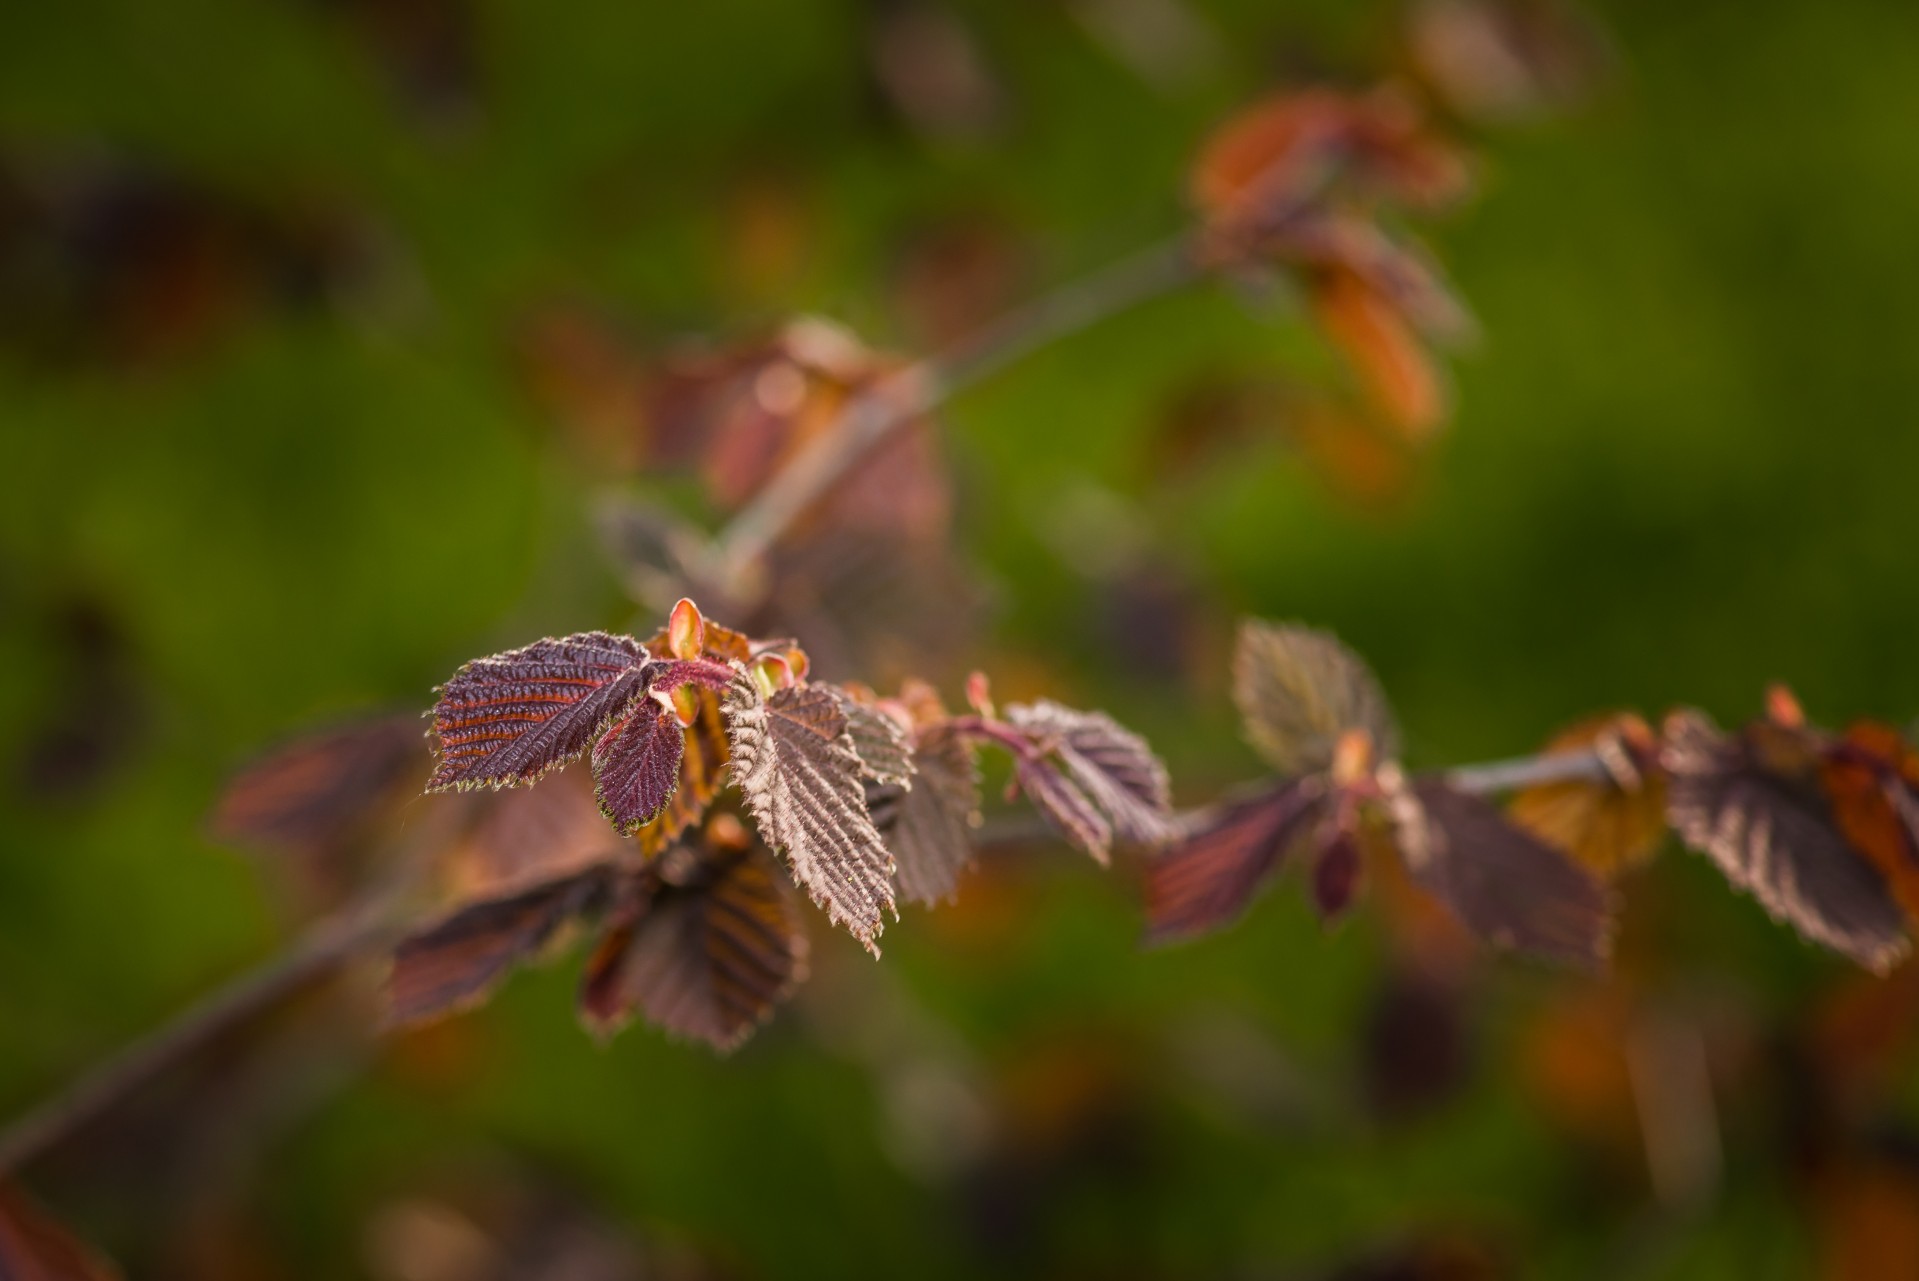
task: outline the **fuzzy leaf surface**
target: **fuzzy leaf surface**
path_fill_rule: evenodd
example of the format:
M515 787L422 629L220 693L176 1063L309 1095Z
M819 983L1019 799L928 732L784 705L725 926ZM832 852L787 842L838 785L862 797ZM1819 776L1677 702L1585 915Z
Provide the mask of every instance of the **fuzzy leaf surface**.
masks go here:
M1331 634L1306 627L1248 619L1241 626L1233 665L1234 695L1249 743L1279 772L1286 775L1323 770L1331 764L1335 744L1347 730L1363 730L1370 736L1378 759L1394 759L1398 753L1398 735L1388 703L1369 667Z
M1006 720L1059 761L1078 790L1106 817L1112 832L1121 839L1144 844L1163 844L1175 835L1170 814L1170 788L1166 770L1142 737L1124 728L1104 713L1079 711L1048 700L1006 708Z
M978 818L980 797L979 770L974 745L946 724L934 723L918 732L914 740L915 785L908 791L895 784L868 787L869 810L895 860L897 885L904 898L932 907L954 896L959 875L973 860L972 834Z
M661 816L678 788L687 735L674 713L650 698L642 698L597 740L591 752L597 799L603 813L623 836Z

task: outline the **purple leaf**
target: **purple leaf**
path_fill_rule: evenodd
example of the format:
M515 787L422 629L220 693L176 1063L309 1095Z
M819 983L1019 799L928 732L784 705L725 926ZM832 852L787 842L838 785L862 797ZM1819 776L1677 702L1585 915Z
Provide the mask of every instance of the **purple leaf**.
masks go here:
M1323 811L1327 792L1322 780L1308 777L1217 807L1203 815L1190 833L1147 865L1145 886L1148 942L1157 943L1193 936L1226 926L1239 917L1271 876L1286 853Z
M793 893L777 866L762 850L708 854L681 883L666 883L628 919L615 925L589 962L581 996L582 1015L598 1033L611 1034L638 1012L670 1034L704 1041L723 1051L735 1047L806 977L808 944Z
M831 685L819 685L834 697L846 719L848 736L859 762L862 775L878 783L910 788L914 770L911 736L907 728L884 711L859 701L843 690Z
M540 953L564 924L601 907L610 893L614 875L604 865L506 897L471 905L403 941L396 951L387 986L390 1023L401 1026L441 1016L482 1002L514 966Z
M1170 816L1170 789L1165 768L1140 736L1122 727L1104 713L1078 711L1046 700L1006 708L1006 719L1043 750L1055 754L1072 780L1108 821L1118 838L1142 844L1161 844L1175 835Z
M894 858L898 888L904 897L931 907L953 896L959 874L973 859L972 835L979 811L979 777L976 753L968 739L944 723L934 723L916 734L912 751L915 774L911 791L894 784L868 788L869 809Z
M1049 760L1043 757L1026 757L1017 762L1015 775L1019 786L1043 817L1072 844L1086 852L1104 866L1110 862L1111 826L1080 787Z
M794 876L819 906L877 956L875 940L883 928L883 913L896 910L891 880L893 864L866 810L858 757L847 731L847 720L833 694L819 685L783 688L766 698L750 675L740 674L727 689L724 704L731 749L733 776L765 840L787 860Z
M246 767L229 782L215 808L210 824L215 839L295 857L325 858L363 836L388 803L411 791L429 760L416 715L401 715L358 721L302 737L284 745Z
M1531 953L1588 969L1599 967L1610 953L1612 906L1608 893L1564 854L1511 823L1492 803L1454 789L1437 780L1420 780L1394 800L1400 851L1415 879L1444 903L1463 924L1492 945Z
M662 707L653 698L642 698L600 738L591 751L599 808L623 836L656 819L665 810L679 783L679 773L687 736L675 713Z
M630 637L594 632L538 641L526 647L468 663L443 688L432 717L441 748L441 762L428 785L429 791L529 783L584 751L603 730L649 688L648 651Z
M1345 827L1337 827L1323 838L1313 866L1311 887L1313 903L1322 919L1329 923L1343 916L1351 908L1363 869L1362 850L1356 833Z
M1725 736L1701 713L1681 710L1668 717L1660 760L1668 771L1668 819L1685 844L1711 858L1731 883L1753 895L1777 921L1877 972L1885 972L1909 950L1904 917L1882 874L1846 842L1833 821L1830 805L1816 787L1816 757L1806 748L1804 774L1785 773L1792 751L1762 752L1754 734L1783 733L1765 722L1736 737Z

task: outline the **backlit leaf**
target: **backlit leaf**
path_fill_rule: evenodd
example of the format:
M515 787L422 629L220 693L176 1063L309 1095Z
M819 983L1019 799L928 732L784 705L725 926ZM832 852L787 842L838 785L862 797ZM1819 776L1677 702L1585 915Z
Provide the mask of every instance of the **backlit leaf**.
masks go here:
M1409 322L1391 300L1360 275L1341 266L1316 273L1309 292L1319 325L1359 378L1362 388L1389 420L1415 441L1428 435L1446 416L1446 395L1437 366Z
M1148 863L1144 879L1149 942L1171 941L1221 928L1237 920L1275 871L1286 853L1323 812L1327 793L1324 780L1314 777L1283 784L1245 799L1222 804L1199 816L1188 836Z
M1364 730L1370 737L1376 759L1391 760L1398 755L1398 737L1389 706L1374 677L1363 661L1329 633L1296 625L1284 625L1249 619L1241 623L1234 663L1234 693L1248 741L1283 775L1329 768L1336 742L1349 730Z
M1732 884L1752 894L1773 917L1872 970L1884 972L1909 950L1903 916L1881 873L1844 839L1817 784L1818 752L1812 745L1783 740L1784 730L1762 721L1736 736L1724 736L1702 713L1681 710L1667 718L1661 759L1670 776L1668 819L1687 845L1711 857Z
M1919 919L1919 791L1919 758L1895 729L1864 721L1852 726L1821 764L1820 781L1844 838L1884 876L1892 893L1909 918Z
M1089 854L1103 866L1109 863L1113 833L1110 823L1076 782L1048 759L1041 757L1021 758L1014 767L1017 784L1041 815L1071 844Z
M835 699L846 718L848 736L858 760L862 776L878 783L895 785L911 789L914 768L909 729L885 711L856 699L836 686L822 685Z
M1586 968L1598 968L1610 953L1612 913L1608 893L1564 854L1514 825L1489 801L1454 789L1437 780L1421 780L1396 799L1400 851L1413 878L1447 906L1462 923L1489 943Z
M674 712L661 707L653 698L641 698L595 742L591 755L597 796L602 812L624 836L660 816L678 787L687 734Z
M1163 843L1174 835L1170 815L1170 788L1166 770L1143 739L1100 712L1084 712L1044 700L1031 704L1008 706L1006 720L1061 762L1069 776L1109 821L1113 832L1122 839L1144 844Z
M678 784L660 816L639 830L637 840L641 853L650 859L664 852L680 835L699 822L722 786L729 753L720 697L716 692L704 689L692 690L696 710L692 723L683 730L684 747L679 764ZM716 625L708 621L706 631L710 644Z
M979 773L975 749L965 737L944 724L934 723L917 732L912 753L916 772L910 791L893 784L869 789L869 808L896 863L896 879L902 897L931 907L953 896L960 872L973 861L973 832L979 813Z
M582 871L616 857L625 844L607 826L585 777L562 775L529 789L515 789L473 798L476 814L465 832L442 856L444 886L460 900L496 899Z
M603 906L615 880L610 868L597 867L506 897L469 906L401 942L395 953L387 987L389 1021L397 1026L423 1021L482 1003L513 967L538 955L564 925Z
M1650 731L1638 717L1608 715L1572 728L1550 740L1542 755L1598 751L1609 765L1609 777L1602 780L1579 779L1541 784L1520 791L1510 800L1509 815L1521 827L1567 854L1593 874L1608 880L1651 859L1666 836L1666 779L1651 757L1656 745Z
M637 1013L671 1034L705 1041L723 1051L735 1047L806 977L807 942L796 901L785 876L762 850L711 852L677 883L664 883L630 919L615 923L589 962L581 996L582 1015L599 1033L610 1034Z
M229 781L214 810L209 824L214 839L296 857L323 857L361 838L386 807L417 787L419 773L431 764L417 716L408 714L360 721L299 738L249 765Z
M581 753L648 688L651 664L646 650L630 637L592 631L557 640L545 639L522 648L468 663L443 688L432 717L441 748L441 762L429 784L429 790L529 783Z
M117 1268L76 1237L12 1184L0 1184L0 1278L4 1281L116 1281L122 1275Z
M724 700L734 779L765 840L786 859L794 875L819 906L877 955L875 940L883 928L883 913L893 910L892 861L866 811L858 757L847 732L847 720L832 692L816 685L782 688L765 698L752 677L742 674L728 687Z

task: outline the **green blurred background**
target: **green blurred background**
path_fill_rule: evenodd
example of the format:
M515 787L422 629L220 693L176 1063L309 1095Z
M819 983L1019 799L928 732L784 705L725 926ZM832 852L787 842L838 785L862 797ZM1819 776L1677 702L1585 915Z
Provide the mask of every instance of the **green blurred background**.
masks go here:
M750 336L801 310L834 316L883 347L926 342L943 246L973 246L959 280L1012 302L1179 228L1184 165L1211 124L1269 86L1390 73L1401 14L1389 3L604 3L78 0L0 12L0 656L0 1114L17 1110L274 946L296 926L270 869L205 839L202 817L232 768L288 733L365 708L420 705L462 659L530 637L631 621L587 511L607 485L528 385L527 326L563 304L618 317L640 353L686 333ZM1833 1087L1829 1029L1860 1001L1888 1041L1919 1003L1851 980L1678 850L1625 885L1631 992L1502 963L1438 981L1419 973L1373 911L1328 934L1284 891L1225 937L1143 954L1130 877L1043 849L970 881L949 918L909 909L876 968L815 917L816 984L729 1060L637 1028L600 1048L573 1022L568 964L518 978L486 1012L382 1050L280 1024L217 1057L190 1109L136 1105L36 1171L35 1188L139 1276L455 1278L432 1261L504 1222L478 1206L535 1204L627 1262L597 1275L1510 1276L1849 1276L1836 1257L1898 1259L1919 1233L1919 1101L1902 1041L1867 1086ZM1224 690L1231 621L1244 612L1330 625L1370 658L1396 701L1415 767L1521 753L1586 711L1694 702L1726 720L1749 715L1766 680L1790 680L1816 720L1919 713L1912 400L1919 396L1919 7L1625 0L1594 10L1615 47L1611 74L1578 108L1480 135L1481 196L1425 231L1484 329L1454 370L1459 412L1395 499L1357 500L1307 459L1279 420L1169 464L1182 406L1218 381L1310 375L1327 361L1299 320L1213 286L1147 306L1034 356L956 400L943 418L963 551L990 603L970 657L999 675L1112 711L1163 751L1185 804L1254 773ZM1676 1200L1603 1107L1647 1008L1712 1059L1717 1161ZM902 89L888 59L920 38L933 67Z

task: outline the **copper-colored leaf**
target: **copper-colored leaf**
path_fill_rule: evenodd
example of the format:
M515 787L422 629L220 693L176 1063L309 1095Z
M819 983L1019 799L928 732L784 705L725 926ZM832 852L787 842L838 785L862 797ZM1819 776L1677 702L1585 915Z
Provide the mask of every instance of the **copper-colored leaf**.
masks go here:
M806 977L807 940L792 891L772 859L758 849L709 853L676 883L664 883L634 916L612 928L589 963L581 997L582 1016L603 1035L616 1030L637 1012L670 1033L707 1042L722 1051L735 1047Z
M909 790L893 785L869 790L870 810L895 860L897 885L904 898L932 906L953 896L959 874L973 859L972 831L979 818L979 775L976 753L971 743L948 725L935 723L919 731L914 740L915 785Z
M848 735L846 718L833 694L818 686L783 687L766 698L751 676L743 673L730 684L723 699L733 764L733 776L766 841L786 859L795 877L836 924L842 925L876 955L885 912L893 911L892 861L866 811L858 756Z
M1496 946L1525 952L1585 968L1598 968L1611 952L1612 906L1606 890L1560 852L1514 825L1491 802L1456 790L1437 780L1421 780L1394 798L1399 850L1414 878L1477 935Z
M1366 731L1377 758L1390 760L1398 754L1398 735L1387 700L1364 662L1329 633L1301 626L1247 619L1240 627L1233 668L1234 694L1248 740L1275 769L1287 775L1329 768L1336 743L1350 730Z
M701 688L694 691L696 712L692 723L684 729L684 748L679 764L678 783L660 816L638 831L637 840L642 854L650 859L664 852L678 837L700 821L724 782L724 771L730 759L719 694ZM709 621L706 626L709 644L717 627Z
M646 650L630 637L591 631L559 640L545 639L519 649L467 663L443 688L434 710L434 728L441 746L441 762L429 783L429 790L528 783L583 752L610 722L647 691L652 665Z
M1881 873L1907 917L1919 920L1919 789L1919 758L1896 730L1875 722L1853 724L1821 764L1820 781L1843 837Z
M650 698L643 698L613 724L592 747L592 762L598 800L603 812L623 836L661 816L678 786L687 735L676 715Z
M1147 864L1145 884L1147 938L1153 943L1193 936L1224 927L1238 918L1277 868L1284 855L1323 811L1327 790L1322 779L1310 776L1216 808L1199 817L1187 837Z
M1367 394L1390 421L1416 441L1428 435L1446 416L1446 398L1441 378L1432 358L1406 318L1390 299L1365 278L1341 265L1317 272L1309 293L1320 326L1346 359Z
M1666 831L1666 780L1651 757L1655 746L1650 730L1636 715L1604 716L1569 729L1548 742L1543 755L1597 751L1608 764L1609 776L1602 780L1579 779L1541 784L1522 790L1511 799L1509 813L1516 824L1567 854L1593 874L1608 880L1648 861L1658 850Z
M1311 885L1312 902L1324 922L1330 923L1342 917L1351 907L1357 893L1363 869L1363 850L1358 834L1349 828L1339 825L1326 833L1317 850L1312 870Z
M417 716L405 715L364 720L302 737L250 764L230 781L215 808L209 824L215 839L298 857L323 857L360 838L388 805L414 789L430 761Z
M1732 884L1752 894L1776 920L1878 972L1888 970L1909 948L1903 916L1881 873L1844 839L1816 782L1819 758L1816 745L1771 722L1759 722L1738 736L1725 736L1701 713L1683 710L1667 717L1661 759L1670 776L1668 818L1686 844L1712 858Z
M474 799L476 814L464 834L443 856L443 879L447 890L460 902L499 898L578 872L616 857L624 843L607 826L585 777L562 775L531 789L515 789Z
M1174 835L1170 814L1170 788L1166 770L1142 737L1119 725L1104 713L1079 711L1044 699L1035 703L1009 706L1005 711L1006 721L1028 736L1037 748L1059 760L1068 776L1103 815L1118 838L1142 844L1162 844ZM1103 848L1092 852L1103 857Z
M613 872L604 866L505 897L469 906L403 941L395 952L387 987L390 1021L398 1026L430 1019L482 1003L514 966L538 955L565 924L602 906L613 885Z
M0 1281L117 1281L121 1274L115 1266L84 1243L12 1184L0 1184Z

